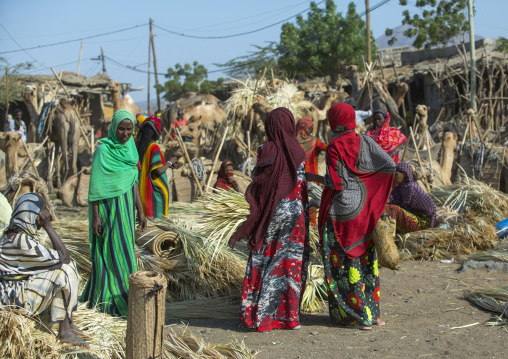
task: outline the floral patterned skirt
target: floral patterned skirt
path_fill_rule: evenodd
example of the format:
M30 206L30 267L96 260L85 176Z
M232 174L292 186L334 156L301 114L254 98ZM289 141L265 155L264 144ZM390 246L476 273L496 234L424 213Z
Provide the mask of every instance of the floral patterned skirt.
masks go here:
M309 253L308 240L308 223L301 202L284 199L278 204L267 234L267 243L259 253L251 252L247 265L246 273L243 285L240 321L247 327L255 329L259 332L270 331L274 329L291 329L299 325L299 316L300 298L304 291L307 274L307 265Z
M416 231L424 230L430 228L430 217L420 216L412 213L396 205L390 204L386 204L385 210L390 216L396 220L396 228L398 233L408 233Z
M348 257L337 240L334 228L331 222L327 220L323 236L323 259L327 285L330 317L338 324L355 326L357 325L370 326L379 321L380 315L379 305L380 293L378 264L376 251L373 242L365 253L354 259Z

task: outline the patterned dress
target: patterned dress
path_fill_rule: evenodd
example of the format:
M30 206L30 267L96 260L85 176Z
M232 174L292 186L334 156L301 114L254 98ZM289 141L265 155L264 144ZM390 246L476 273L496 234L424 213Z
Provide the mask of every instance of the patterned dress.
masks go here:
M324 266L328 291L330 317L339 324L355 326L357 325L370 326L379 320L380 314L379 304L380 294L379 274L376 250L372 241L366 252L360 256L353 259L348 257L337 240L334 227L328 219L323 236L323 250Z
M140 196L144 210L144 214L148 217L157 218L161 218L168 215L169 189L167 177L165 173L155 178L152 176L152 172L165 165L164 157L158 145L152 142L149 146L144 155L139 176L139 184Z
M91 228L89 229L90 253L90 260L92 267L90 277L82 294L81 301L88 302L88 307L91 308L96 305L103 311L112 315L127 316L129 286L128 279L129 275L137 271L134 242L135 236L135 188L134 186L124 194L117 197L98 201L100 219L102 227L102 232L100 236L95 236ZM92 213L91 206L89 206L89 223L92 224Z
M251 252L248 262L243 286L240 319L243 324L250 328L256 328L258 332L270 331L274 329L290 329L299 325L299 316L300 298L304 291L307 277L307 267L309 255L307 197L307 189L305 175L305 162L299 166L297 173L298 177L297 186L294 191L278 203L267 233L266 243L258 253Z

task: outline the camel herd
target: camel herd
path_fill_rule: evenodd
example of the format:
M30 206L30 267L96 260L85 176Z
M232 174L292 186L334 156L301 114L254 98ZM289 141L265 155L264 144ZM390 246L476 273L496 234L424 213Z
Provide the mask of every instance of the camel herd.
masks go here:
M424 105L416 106L411 136L404 119L398 114L409 86L404 83L398 83L393 97L382 82L374 81L369 85L360 85L356 66L349 66L346 72L350 80L350 94L341 89L322 92L309 97L300 89L288 91L288 82L280 80L259 80L246 86L241 100L231 98L224 103L211 94L189 94L176 101L160 114L164 124L162 140L166 157L183 158L185 150L191 158L211 158L227 125L230 129L220 156L231 159L237 167L250 158L255 157L255 148L264 141L264 121L269 112L282 101L278 90L286 85L285 92L291 92L287 107L295 113L295 117L310 117L314 124L314 133L325 141L328 136L326 113L332 105L353 98L357 101L359 109L378 108L386 109L393 116L392 126L398 126L407 134L408 144L404 152L405 160L413 161L418 167L427 168L429 179L435 184L451 184L455 175L454 162L460 163L460 157L468 153L462 149L465 143L463 129L452 126L443 119L440 124L428 125L428 108ZM43 129L40 139L47 137L47 143L54 143L53 147L47 147L45 163L39 175L46 180L50 189L61 187L65 180L75 174L84 166L89 165L94 141L93 136L87 137L83 122L74 106L65 99L59 99L51 108L50 113L46 116L48 123ZM0 172L0 187L3 181L2 176L8 179L19 170L20 159L27 156L27 149L20 145L19 135L12 133L0 133L0 148L5 154L4 164L0 163L0 171L4 167L5 175ZM39 119L44 103L50 103L52 99L39 99L36 86L27 86L22 94L31 118ZM121 97L121 86L117 83L111 83L110 88L114 110L125 109L134 114L140 111L128 95ZM508 191L508 158L503 147L486 144L487 148L501 154L500 179L502 190ZM179 129L185 149L175 140L171 124L180 108L190 124ZM78 155L87 149L86 156L90 157L86 164L77 162ZM35 120L28 133L35 133ZM29 139L34 142L35 137L31 135Z

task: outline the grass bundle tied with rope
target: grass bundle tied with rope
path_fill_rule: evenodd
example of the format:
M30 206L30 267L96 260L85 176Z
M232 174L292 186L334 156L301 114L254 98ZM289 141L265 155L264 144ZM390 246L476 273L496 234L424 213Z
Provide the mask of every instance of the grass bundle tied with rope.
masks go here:
M488 322L487 324L494 325L508 325L508 287L504 286L505 287L488 287L471 289L465 291L466 298L476 305L482 308L495 313L500 314L495 321Z
M495 224L505 218L508 211L508 195L493 189L482 182L465 177L461 177L458 181L449 186L434 187L431 194L438 208L438 217L440 221L447 224L447 228L433 228L397 236L402 253L400 258L409 257L420 259L436 259L449 258L464 259L470 254L491 249L498 243L499 239L496 235Z

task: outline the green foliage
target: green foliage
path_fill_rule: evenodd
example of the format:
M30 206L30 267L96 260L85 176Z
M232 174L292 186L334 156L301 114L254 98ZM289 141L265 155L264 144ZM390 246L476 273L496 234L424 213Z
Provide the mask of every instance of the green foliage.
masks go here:
M458 35L463 34L469 29L469 23L465 11L467 5L466 0L416 0L415 6L421 9L421 12L411 14L407 9L402 12L403 16L402 24L412 26L402 34L409 38L414 38L413 46L419 49L423 48L428 49L433 47L446 45L449 40ZM400 6L408 6L408 0L399 0ZM385 36L392 36L394 32L390 29L386 29ZM392 46L397 40L397 38L393 37L387 42Z
M280 54L279 63L280 68L290 76L302 75L311 77L322 76L330 76L332 85L335 84L344 67L351 64L362 65L362 54L366 54L366 28L365 23L357 14L354 2L349 3L345 18L340 12L336 12L336 6L333 0L327 0L324 9L319 8L315 2L311 2L311 8L305 20L302 16L297 16L296 23L283 23L280 41L278 48ZM372 53L376 53L377 49L374 38L371 33L371 45Z
M22 97L22 93L24 89L24 83L19 80L19 71L23 70L27 70L32 68L32 63L28 62L16 64L17 65L10 65L4 57L0 57L0 76L2 76L0 79L0 105L3 106L6 104L7 97L6 84L6 68L8 68L9 96L9 102L16 102L23 101Z
M277 65L278 53L278 44L275 42L268 42L268 45L264 47L256 45L253 45L258 51L253 51L246 55L235 58L223 64L213 64L219 67L229 68L223 72L230 76L240 78L245 76L246 74L252 77L256 77L258 73L266 68L269 74L273 69L275 76L280 76L281 72Z
M499 51L504 53L508 53L508 39L504 37L501 37L496 40L496 51Z
M188 92L209 93L213 89L221 90L222 88L223 79L221 77L216 81L211 81L207 79L208 76L207 69L196 61L191 65L187 63L183 66L177 63L174 68L168 68L167 74L165 76L168 80L162 85L158 85L154 86L161 92L164 92L164 98L169 101L174 101L181 97L184 94Z

